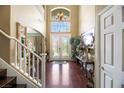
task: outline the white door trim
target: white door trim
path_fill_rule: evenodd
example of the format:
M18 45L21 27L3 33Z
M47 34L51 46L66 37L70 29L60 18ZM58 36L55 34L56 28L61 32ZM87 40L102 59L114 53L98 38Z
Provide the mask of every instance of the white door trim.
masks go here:
M112 7L114 6L110 5L106 7L97 15L96 20L96 25L95 38L95 87L100 88L100 84L101 86L100 81L100 77L101 79L100 75L100 71L101 67L100 60L101 60L100 55L101 54L100 51L100 46L101 48L100 43L100 24L101 26L100 21L100 16L105 12Z

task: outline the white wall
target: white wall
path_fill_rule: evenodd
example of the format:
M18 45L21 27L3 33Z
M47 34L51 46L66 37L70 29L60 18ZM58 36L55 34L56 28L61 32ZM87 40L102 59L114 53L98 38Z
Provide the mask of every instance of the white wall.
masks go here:
M11 8L11 35L15 36L16 35L15 31L16 33L16 22L18 22L25 26L33 28L37 30L43 34L44 35L45 35L44 24L44 11L42 7L42 6L27 5L19 5L15 6L17 5L12 5Z
M95 6L93 5L82 5L81 7L80 5L79 12L79 35L84 32L85 32L94 27L95 27Z
M42 6L28 5L11 5L10 12L11 10L10 15L11 13L10 20L10 35L16 37L17 32L16 27L16 22L17 22L24 26L32 28L38 31L44 35L45 37L45 29L44 25L45 26L44 11ZM11 41L10 44L10 61L13 62L14 62L15 52L14 53L15 49L15 42Z

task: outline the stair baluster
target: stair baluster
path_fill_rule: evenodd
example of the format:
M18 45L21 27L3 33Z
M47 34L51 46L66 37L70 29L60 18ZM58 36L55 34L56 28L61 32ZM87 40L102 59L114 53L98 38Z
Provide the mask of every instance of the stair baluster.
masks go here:
M39 80L39 59L37 57L37 76L36 74L37 78L37 83Z
M15 51L17 52L15 54L16 56L14 65L12 62L11 65L13 66L17 69L18 69L19 72L27 78L29 79L39 87L45 87L45 64L46 60L45 59L46 55L44 52L41 56L41 57L32 51L26 46L14 37L12 37L6 34L4 31L0 30L0 33L6 37L7 38L16 42L17 46L15 45L17 48ZM32 70L32 74L33 74L32 76L30 71L31 69L30 67L32 66L29 66L33 64ZM31 60L31 58L31 53L33 57ZM28 56L27 58L27 54L28 52ZM32 60L32 64L31 64L31 62ZM36 75L36 79L35 77ZM42 76L39 76L40 75Z
M26 49L24 47L24 73L28 72L26 71L27 65L27 58Z
M33 54L33 57L32 68L33 79L35 79L35 71L36 73L35 66L35 56Z
M30 77L30 52L28 52L28 74Z

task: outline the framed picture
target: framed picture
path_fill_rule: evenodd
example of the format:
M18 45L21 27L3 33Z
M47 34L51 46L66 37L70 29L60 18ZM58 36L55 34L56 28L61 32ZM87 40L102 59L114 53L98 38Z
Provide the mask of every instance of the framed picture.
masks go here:
M83 48L84 47L94 48L94 38L95 40L94 35L94 28L91 29L87 31L81 35L81 39L83 44Z

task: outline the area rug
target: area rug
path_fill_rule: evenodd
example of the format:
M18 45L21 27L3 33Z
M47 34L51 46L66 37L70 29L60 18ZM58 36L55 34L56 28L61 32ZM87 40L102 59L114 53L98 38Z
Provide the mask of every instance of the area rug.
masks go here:
M56 60L58 61L52 61L52 63L57 64L66 64L68 62L66 61Z

